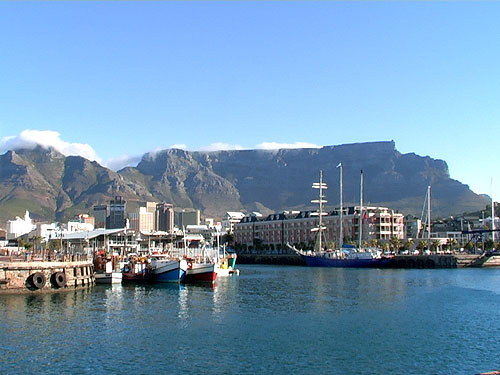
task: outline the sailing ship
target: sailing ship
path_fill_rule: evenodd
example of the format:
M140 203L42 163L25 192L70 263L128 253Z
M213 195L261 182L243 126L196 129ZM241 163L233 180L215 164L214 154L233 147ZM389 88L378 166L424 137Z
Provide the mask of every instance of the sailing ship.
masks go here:
M326 228L323 224L322 217L328 214L324 210L324 204L327 203L323 191L327 189L327 184L323 182L323 175L321 170L319 182L313 183L312 188L319 189L319 199L310 202L319 204L318 211L312 214L318 217L318 227L313 228L312 231L317 232L314 249L308 250L299 250L287 243L289 248L296 252L305 262L307 266L318 267L341 267L364 268L375 268L384 266L389 260L381 256L380 252L375 252L367 250L362 250L361 246L357 249L353 246L343 246L343 208L342 165L340 162L337 168L340 168L340 208L339 213L340 225L339 250L327 249L324 248L324 232ZM359 214L359 231L361 236L362 208ZM362 207L362 178L361 180L361 207Z

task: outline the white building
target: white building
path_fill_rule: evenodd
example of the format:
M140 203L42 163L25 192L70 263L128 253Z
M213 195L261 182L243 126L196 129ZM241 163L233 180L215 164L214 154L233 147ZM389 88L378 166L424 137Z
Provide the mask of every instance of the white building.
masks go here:
M16 217L16 219L7 221L6 232L7 240L15 239L34 230L36 226L33 224L28 211L26 211L23 219Z
M233 233L234 231L234 224L239 223L245 216L246 215L242 212L226 212L226 213L223 218L222 223L222 232Z

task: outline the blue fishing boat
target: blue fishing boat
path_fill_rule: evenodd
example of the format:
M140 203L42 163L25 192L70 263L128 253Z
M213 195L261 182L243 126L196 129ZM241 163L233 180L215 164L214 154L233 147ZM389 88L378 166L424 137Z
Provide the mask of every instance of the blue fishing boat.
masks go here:
M166 255L153 255L151 258L151 264L153 272L154 277L154 281L159 282L179 282L183 281L188 267L185 259L174 259L170 258Z

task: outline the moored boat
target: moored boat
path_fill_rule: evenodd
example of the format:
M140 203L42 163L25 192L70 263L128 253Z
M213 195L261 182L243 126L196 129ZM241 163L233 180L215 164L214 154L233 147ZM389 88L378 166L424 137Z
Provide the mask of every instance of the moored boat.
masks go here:
M185 283L200 282L209 282L214 283L217 277L217 268L215 263L208 262L200 263L188 260L187 264L188 266L184 280Z
M171 259L166 256L158 255L153 255L151 259L151 264L153 273L154 281L159 282L178 282L183 281L186 274L187 267L187 263L185 259Z
M122 282L122 278L123 276L121 272L117 272L113 271L114 272L96 272L95 275L95 282L99 284L118 284Z
M342 211L343 213L342 192L342 164L339 162L340 174L340 237L339 246L341 250L331 250L322 248L324 241L322 240L323 232L326 228L322 222L322 216L327 214L323 210L323 206L327 201L324 199L323 190L327 189L327 185L323 181L323 176L320 170L320 179L318 183L314 183L312 187L319 190L319 200L312 200L312 203L319 203L319 211L312 214L319 217L318 222L318 227L311 229L317 232L315 245L313 250L306 251L297 249L289 244L287 244L289 248L296 252L303 259L307 266L318 267L338 267L361 268L375 268L382 267L389 263L389 259L382 257L379 251L374 251L362 249L356 249L352 246L347 248L343 244ZM360 206L362 207L362 197ZM360 222L361 220L361 211L360 213Z
M123 268L123 282L150 282L154 281L154 274L150 263L146 262L141 262L131 261Z

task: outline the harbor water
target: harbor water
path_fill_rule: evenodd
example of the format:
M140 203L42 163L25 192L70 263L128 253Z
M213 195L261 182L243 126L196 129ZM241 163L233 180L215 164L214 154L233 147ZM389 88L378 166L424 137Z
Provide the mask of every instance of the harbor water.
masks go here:
M500 369L500 269L379 270L375 269L312 268L292 266L261 266L241 265L241 275L218 279L215 285L127 285L97 286L89 290L29 295L0 295L0 362L3 374L257 374L472 374Z

